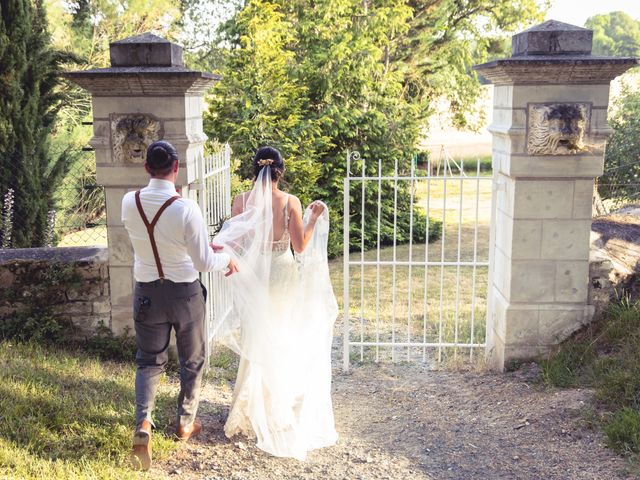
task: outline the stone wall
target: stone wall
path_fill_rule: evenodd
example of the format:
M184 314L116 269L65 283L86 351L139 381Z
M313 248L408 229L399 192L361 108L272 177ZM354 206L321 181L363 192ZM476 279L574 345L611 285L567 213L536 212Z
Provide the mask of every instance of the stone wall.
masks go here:
M0 250L0 322L34 309L49 312L63 324L69 321L77 328L76 335L80 337L91 335L101 321L110 328L111 316L111 306L109 290L108 249L100 247L72 247L70 248L43 248Z
M589 303L595 307L596 315L604 309L612 299L620 298L625 295L630 295L633 301L640 299L640 206L635 205L623 208L608 215L597 217L592 221L591 238Z

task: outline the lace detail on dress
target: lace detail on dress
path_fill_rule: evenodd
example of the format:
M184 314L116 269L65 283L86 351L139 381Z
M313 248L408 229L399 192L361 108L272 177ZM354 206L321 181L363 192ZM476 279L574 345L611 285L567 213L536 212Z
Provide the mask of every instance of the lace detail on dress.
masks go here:
M280 239L272 242L272 252L284 252L290 250L290 235L288 227L289 221L289 211L288 207L289 195L288 193L284 209L284 230L282 235Z

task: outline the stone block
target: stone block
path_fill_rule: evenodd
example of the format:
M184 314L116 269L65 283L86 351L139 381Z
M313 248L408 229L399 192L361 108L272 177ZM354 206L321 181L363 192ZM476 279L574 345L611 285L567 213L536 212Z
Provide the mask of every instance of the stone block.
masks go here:
M540 259L542 232L542 220L513 220L512 243L510 253L511 258L516 260L523 259Z
M110 226L108 229L108 242L110 251L109 264L110 268L116 266L133 266L133 249L131 245L128 233L124 227Z
M501 210L497 210L495 216L495 243L498 248L508 256L511 257L511 248L513 236L513 220L511 217Z
M588 298L589 263L586 259L582 261L560 261L556 263L555 290L555 302L580 303L586 303Z
M176 66L180 67L184 66L182 55L182 47L149 33L146 33L114 42L110 44L110 58L111 66L116 67L156 66L171 67Z
M593 30L576 26L553 20L549 20L540 24L518 33L512 37L512 56L559 55L573 54L578 55L590 55L592 47Z
M111 288L111 300L114 305L131 305L133 296L133 271L131 266L112 266L110 270L111 274L110 278Z
M515 180L500 173L494 174L493 187L495 193L496 203L496 208L512 218L514 217L514 202Z
M494 371L503 372L505 365L505 346L503 341L496 336L489 336L490 327L487 331L488 335L487 340L486 352L485 352L488 368Z
M608 122L608 109L605 107L601 107L597 108L592 108L590 128L596 133L600 133L605 134L611 133L612 129Z
M107 224L118 226L122 225L121 216L122 197L129 190L125 188L111 187L105 187L105 198L107 218Z
M537 345L539 342L539 311L535 308L518 308L511 305L506 310L506 317L505 321L506 325L505 346L520 345Z
M514 185L513 219L572 219L573 201L573 181L565 180L539 179L540 180L520 179Z
M523 303L536 303L549 302L554 300L556 268L555 267L555 262L550 261L532 260L513 260L511 267L512 274L510 278L510 295L506 297L510 302Z
M592 107L607 107L609 100L609 90L610 86L607 82L606 84L584 85L551 85L547 84L531 85L521 85L511 86L512 90L512 102L511 106L515 108L526 108L529 103L578 102L588 102L592 104Z
M496 248L494 254L493 262L494 260L492 275L494 287L507 299L510 297L511 277L512 272L511 265L511 259L508 258L504 252Z
M80 301L67 302L53 307L53 311L55 314L66 315L76 315L80 314L84 315L88 315L92 313L92 307L91 302L84 301L80 300Z
M14 283L15 277L14 273L6 266L0 266L0 289L6 289L10 288L13 283Z
M540 310L540 344L545 345L555 345L561 342L567 338L573 333L585 325L585 310L583 306L563 308L560 306L549 305L548 307Z
M574 183L573 215L573 219L586 219L590 220L592 217L594 188L594 181L591 179L576 179Z
M113 305L111 313L111 329L115 335L119 335L123 334L128 330L129 335L135 335L134 327L132 305L126 306L121 306Z
M589 240L591 228L591 220L557 220L545 219L542 223L542 236L541 257L545 259L570 260L584 260L588 259L589 253Z
M506 154L524 154L526 151L526 138L523 130L521 134L513 133L512 134L496 133L493 136L493 140L492 147L494 152L498 152Z
M493 108L511 108L513 105L513 95L514 85L494 85L493 102Z
M107 314L111 312L111 302L109 298L102 298L101 300L92 302L92 314Z
M504 341L506 333L506 312L509 304L505 298L497 289L494 288L490 290L490 295L491 305L489 315L490 315L487 330L490 330L502 340Z
M547 352L549 350L545 346L537 345L506 345L504 352L504 363L506 368L511 362L519 362L536 359Z
M527 114L526 109L520 108L501 108L493 110L492 128L501 128L501 129L517 127L518 128L526 128Z
M182 95L176 96L139 96L132 99L132 97L110 96L93 96L93 109L94 119L104 120L109 118L109 115L114 113L125 114L141 113L154 115L164 120L175 119L183 119L188 116L186 113L186 102L189 97Z
M603 156L599 155L549 156L532 156L524 154L512 154L501 166L501 172L515 178L525 177L529 178L534 177L541 177L548 178L552 177L561 178L580 177L584 178L589 177L593 178L602 175L604 163Z
M102 164L97 164L96 173L96 180L98 184L107 187L128 189L132 187L136 189L141 188L147 185L149 180L149 176L142 165L130 164L132 165Z

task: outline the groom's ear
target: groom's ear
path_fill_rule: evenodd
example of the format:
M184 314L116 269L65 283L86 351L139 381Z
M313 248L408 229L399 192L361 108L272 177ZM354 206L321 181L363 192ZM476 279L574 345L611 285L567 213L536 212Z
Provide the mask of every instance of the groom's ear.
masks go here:
M151 175L152 173L147 163L145 161L144 167L147 173Z

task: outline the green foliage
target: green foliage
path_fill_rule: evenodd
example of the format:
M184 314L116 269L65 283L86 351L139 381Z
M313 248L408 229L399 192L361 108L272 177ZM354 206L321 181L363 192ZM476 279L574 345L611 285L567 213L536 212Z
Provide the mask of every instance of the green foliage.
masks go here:
M614 112L609 120L613 133L607 141L605 157L605 171L603 176L598 179L598 190L601 196L606 199L611 199L619 203L640 200L640 89L636 88L635 90L625 86L616 104Z
M430 113L429 101L436 96L443 95L455 99L454 109L464 110L466 102L473 103L478 93L477 80L469 66L484 59L496 42L485 42L478 26L482 18L488 26L506 30L517 28L540 16L538 8L533 0L513 2L470 1L468 7L449 0L435 2L387 0L375 3L352 0L290 1L250 0L222 30L223 45L229 45L228 50L216 46L216 52L226 57L219 65L223 80L216 85L209 99L210 109L204 125L208 135L222 142L229 141L240 162L241 178L250 178L250 161L255 148L267 144L279 148L285 157L290 190L305 203L319 197L329 204L333 226L329 246L331 256L342 251L342 190L347 150L358 150L367 161L367 174L376 173L378 159L382 160L382 174L393 173L395 158L400 161L399 172L407 172L423 128ZM387 233L393 214L390 203L394 195L383 195L383 228ZM409 211L401 208L398 212L401 238L408 239ZM376 222L368 222L365 233L367 246L376 235ZM377 212L377 195L367 194L366 211ZM406 205L410 193L405 187L398 187L398 205ZM418 223L425 224L424 214L416 212ZM353 216L354 234L359 219ZM356 202L358 193L353 192L352 199Z
M101 321L93 335L86 339L81 346L84 351L101 359L107 360L124 361L132 361L135 357L137 346L136 347L135 337L131 336L128 327L121 335L116 335Z
M11 187L15 193L13 232L13 247L39 246L46 240L47 214L53 205L53 194L58 181L64 174L69 162L69 155L67 151L55 157L50 156L50 134L54 126L56 115L62 105L58 77L63 64L71 60L72 56L53 50L49 45L49 37L45 12L42 1L17 0L3 3L0 9L0 64L6 69L0 77L0 190L2 196Z
M601 14L590 17L585 23L585 27L593 30L593 47L592 51L594 55L614 56L623 57L636 57L640 56L640 20L635 20L627 13L620 11L616 11L606 14Z
M607 438L607 442L608 446L621 453L640 453L640 412L636 409L626 407L615 413L613 418L604 428Z

